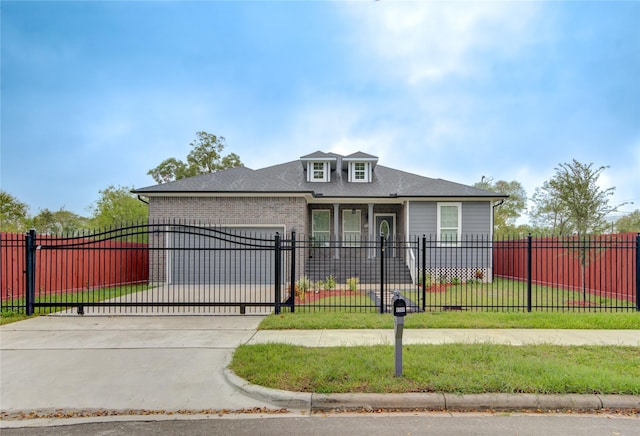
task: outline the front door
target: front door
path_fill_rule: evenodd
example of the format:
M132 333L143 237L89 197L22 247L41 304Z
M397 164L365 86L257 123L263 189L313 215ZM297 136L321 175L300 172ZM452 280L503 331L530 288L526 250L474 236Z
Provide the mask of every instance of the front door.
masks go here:
M375 214L376 228L376 237L379 241L380 236L384 237L385 245L393 243L395 232L395 214ZM387 252L392 256L396 255L395 254L392 249Z

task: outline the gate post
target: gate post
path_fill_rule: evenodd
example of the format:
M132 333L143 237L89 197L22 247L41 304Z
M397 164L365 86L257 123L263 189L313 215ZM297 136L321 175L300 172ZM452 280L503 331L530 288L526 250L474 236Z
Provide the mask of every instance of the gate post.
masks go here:
M35 229L31 229L25 236L25 255L26 257L25 262L26 285L25 294L25 311L27 316L31 316L34 312L35 288L35 243L36 233Z
M275 258L274 261L275 273L274 271L275 289L275 314L280 314L281 292L281 238L279 232L276 232L274 243Z
M532 312L532 237L529 232L527 239L527 312Z
M385 297L384 293L385 281L385 263L384 254L385 250L384 239L384 235L381 235L380 238L380 293L380 314L384 313L385 303L384 305Z
M422 300L423 302L422 307L423 311L426 311L426 235L422 235L422 256L421 260L422 276L421 282L422 288Z
M636 236L636 263L635 267L636 287L636 310L640 312L640 232Z
M295 285L296 269L296 232L292 230L291 235L291 251L290 274L290 284L291 294L289 298L290 302L290 307L291 313L294 313L295 309L296 283Z

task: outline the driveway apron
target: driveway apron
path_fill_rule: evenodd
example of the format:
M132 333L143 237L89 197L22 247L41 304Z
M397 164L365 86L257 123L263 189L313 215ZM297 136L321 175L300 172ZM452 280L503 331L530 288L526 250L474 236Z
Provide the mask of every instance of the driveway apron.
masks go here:
M252 338L262 317L258 316L130 316L117 317L45 316L0 326L0 409L4 412L30 410L71 409L148 410L182 410L237 409L272 406L243 395L228 384L223 375L224 368L228 365L234 349Z

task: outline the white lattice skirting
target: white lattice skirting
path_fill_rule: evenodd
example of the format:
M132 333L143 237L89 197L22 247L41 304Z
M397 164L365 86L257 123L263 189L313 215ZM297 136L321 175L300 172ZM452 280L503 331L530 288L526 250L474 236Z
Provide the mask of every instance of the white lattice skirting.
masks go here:
M484 283L490 283L492 276L492 268L488 267L469 268L467 267L428 267L426 271L432 282L449 283L458 281L461 282L468 282L473 280Z

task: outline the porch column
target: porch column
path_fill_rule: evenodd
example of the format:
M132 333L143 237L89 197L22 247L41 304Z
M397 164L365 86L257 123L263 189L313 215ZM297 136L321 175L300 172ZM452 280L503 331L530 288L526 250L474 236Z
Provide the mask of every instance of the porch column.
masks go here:
M340 233L339 228L340 230L339 222L340 224L339 211L339 204L333 204L334 226L334 231L335 251L335 258L339 260L339 247L341 246L340 239Z
M375 256L375 250L372 243L376 237L375 232L374 204L369 202L368 207L368 233L369 243L368 258L370 259Z

